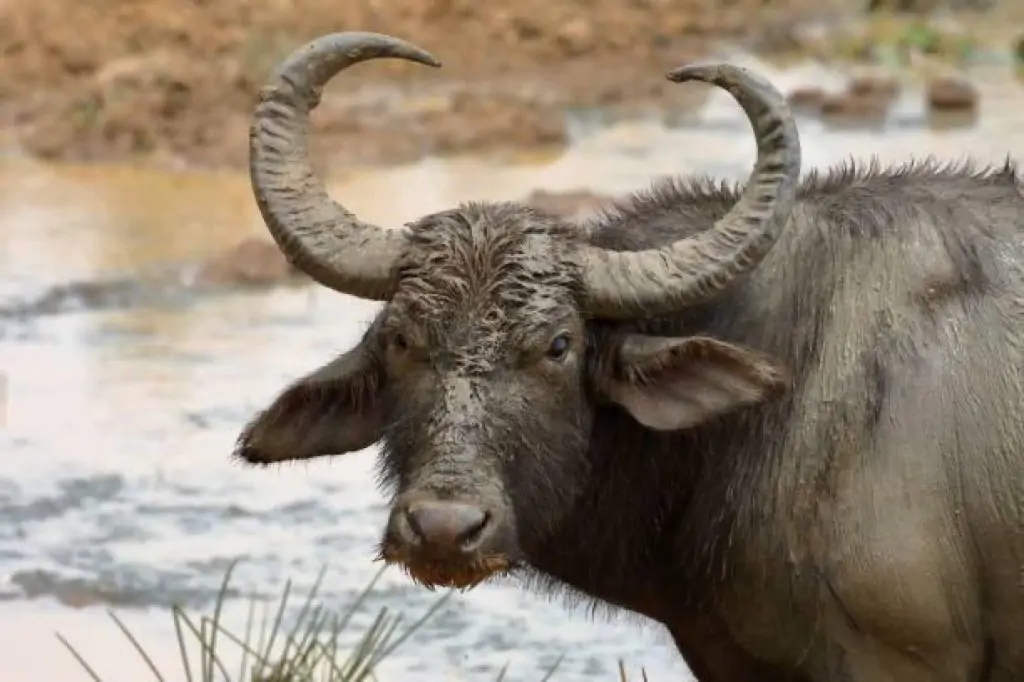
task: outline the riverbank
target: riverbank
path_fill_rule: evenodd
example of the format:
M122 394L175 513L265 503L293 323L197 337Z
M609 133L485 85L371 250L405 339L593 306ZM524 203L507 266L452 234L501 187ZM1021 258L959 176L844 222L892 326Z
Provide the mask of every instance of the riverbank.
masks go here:
M45 3L10 3L0 24L0 44L6 45L0 85L0 126L6 130L7 146L47 160L140 162L158 166L239 167L245 163L248 119L254 95L275 63L311 37L335 30L368 30L390 33L420 44L445 62L440 71L394 62L357 66L326 89L324 102L315 114L314 158L347 164L396 164L431 154L526 152L564 149L571 137L566 113L593 109L611 118L650 114L670 119L701 101L709 89L669 84L662 76L667 69L731 47L779 59L814 56L827 60L878 62L882 51L908 39L921 51L936 51L956 62L977 40L963 27L933 45L913 25L918 15L865 15L840 0L752 0L616 1L527 0L500 9L464 0L401 0L383 5L375 0L297 0L293 2L151 0L147 3L54 1ZM1006 21L989 21L994 11L972 14L964 21L992 23L976 32L990 42L1004 40Z

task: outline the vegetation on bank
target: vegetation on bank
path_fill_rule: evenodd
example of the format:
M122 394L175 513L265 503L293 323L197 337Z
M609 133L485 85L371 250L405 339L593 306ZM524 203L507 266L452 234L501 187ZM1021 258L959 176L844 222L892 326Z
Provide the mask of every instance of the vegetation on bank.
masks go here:
M291 596L291 581L287 581L273 616L264 609L258 618L256 598L250 598L244 631L240 633L227 628L221 619L235 562L231 564L225 575L211 614L193 617L180 606L171 607L171 615L181 659L181 672L161 671L150 654L126 624L111 610L108 614L148 667L157 682L181 679L191 682L365 682L376 681L375 668L430 620L453 595L454 589L441 596L422 616L403 628L404 617L383 606L368 627L359 634L353 646L345 647L353 617L363 606L385 569L381 569L350 605L337 613L318 603L317 596L325 571L321 571L307 595L293 624L286 630L284 623ZM87 655L58 633L57 637L76 659L93 682L105 682L89 663ZM545 672L542 682L552 679L560 663L561 658ZM624 664L619 660L619 675L622 682L627 680ZM508 664L496 676L499 682L507 677ZM240 659L236 667L227 662ZM642 671L642 680L647 681L646 671Z

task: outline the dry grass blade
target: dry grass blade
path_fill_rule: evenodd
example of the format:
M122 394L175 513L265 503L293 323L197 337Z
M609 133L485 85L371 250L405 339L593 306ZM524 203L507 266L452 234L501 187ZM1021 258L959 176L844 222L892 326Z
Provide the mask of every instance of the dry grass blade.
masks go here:
M285 660L285 669L281 673L287 677L294 674L297 668L305 659L304 650L309 638L316 636L315 626L321 607L313 607L313 601L318 593L326 572L326 565L319 572L291 631L286 638L285 648L281 658ZM314 624L307 628L307 632L300 645L296 648L295 655L289 659L289 650L295 643L297 634L307 618L312 612Z
M272 619L268 618L269 610L262 603L258 641L253 641L257 606L254 598L249 599L244 634L240 636L227 629L222 620L231 577L237 564L234 560L228 567L217 595L212 615L191 619L179 605L172 606L171 613L181 664L181 673L162 672L129 627L112 612L107 612L158 681L183 678L188 682L214 682L216 678L230 682L374 682L376 667L437 614L456 591L449 590L412 623L402 630L403 618L386 607L380 609L346 654L340 651L342 635L365 602L385 570L383 566L343 613L333 613L315 602L327 569L322 569L291 626L285 633L284 624L293 582L287 581ZM55 634L93 682L103 682L102 678L60 633ZM240 660L237 677L232 677L224 664L226 647L236 647ZM542 682L549 681L564 660L561 655L545 673ZM198 672L193 671L192 646L200 647ZM506 663L497 676L498 682L503 682L510 667ZM625 680L625 670L620 660L620 677Z
M115 623L139 654L159 682L166 682L152 659L138 641L130 630L116 615L113 611L109 610L107 612L109 616Z
M182 663L182 668L186 678L186 682L193 682L193 678L191 672L191 665L189 660L187 647L184 634L181 625L181 619L178 611L175 606L171 611L175 631L175 635Z
M356 675L361 672L365 665L369 660L374 644L387 624L387 607L381 609L371 625L364 634L343 667L344 673L343 680L357 680L362 678Z
M618 660L619 676L620 682L628 682L628 677L625 668L624 660L620 659ZM641 667L641 676L642 682L648 682L648 676L645 668Z
M83 668L90 677L96 682L102 682L102 678L96 673L83 657L60 633L56 633L57 638L72 655Z
M244 643L250 641L252 631L252 627L255 609L255 599L250 597L246 620L245 631L243 639ZM244 680L246 674L248 661L250 654L250 648L247 646L243 646L239 669L238 680Z
M206 638L204 623L201 623L201 628L197 628L190 618L184 612L180 607L174 606L173 609L180 620L184 624L197 640L202 652L210 657L214 665L219 669L225 680L230 680L230 676L227 671L216 652L211 647ZM213 682L213 676L211 671L210 677L202 677L202 682ZM202 672L205 676L205 667ZM203 658L200 660L204 661L207 659Z
M309 623L304 627L305 631L300 640L296 638L297 633L289 636L287 647L292 647L292 652L283 654L283 658L288 662L283 673L287 676L299 676L300 670L309 671L310 663L314 654L314 645L315 639L325 628L326 614L321 606L316 606L309 610Z
M269 660L273 650L273 646L279 632L283 618L285 609L289 598L292 585L290 578L286 582L277 613L270 630L270 636L266 648L263 652L263 658Z
M271 661L263 658L257 649L252 646L248 641L242 639L220 626L221 635L234 644L239 647L242 652L244 661L250 656L262 667L272 667ZM251 670L247 667L242 670L237 680L247 680L255 674L247 675ZM257 667L253 665L253 671Z
M218 629L218 625L224 601L225 601L231 577L237 564L237 560L232 560L226 570L216 602L210 632L210 644L209 649L210 655L205 658L205 664L203 673L205 682L212 682L213 678L214 654L216 650L216 644ZM225 671L225 680L230 679Z
M454 594L454 590L450 590L439 599L425 612L423 616L412 624L400 638L384 651L383 657L390 655L394 650L408 639L413 633L417 631L444 606L447 602Z
M542 679L541 682L546 682L551 679L556 671L560 666L564 658L564 654L565 653L561 654Z
M386 569L386 566L382 566L367 585L361 592L357 598L346 612L338 626L339 632L344 630L347 626L353 615L360 609L367 598L374 588Z

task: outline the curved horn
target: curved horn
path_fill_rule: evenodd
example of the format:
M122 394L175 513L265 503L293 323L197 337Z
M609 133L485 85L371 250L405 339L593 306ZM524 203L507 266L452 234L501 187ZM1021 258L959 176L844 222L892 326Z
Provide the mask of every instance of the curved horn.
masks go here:
M296 50L279 65L269 82L261 90L249 132L250 179L261 214L272 235L289 262L328 288L364 298L384 301L392 295L396 286L394 267L405 239L402 231L388 230L363 222L329 197L322 182L312 170L308 149L310 112L319 104L321 88L338 72L358 62L379 58L397 58L436 67L441 63L428 52L397 38L371 33L337 33L319 37Z
M775 243L791 212L801 165L801 153L799 136L789 108L782 94L766 80L741 67L724 64L685 66L666 75L673 82L699 80L714 84L730 92L747 114L755 133L758 151L756 165L743 193L733 209L706 231L660 248L634 252L610 251L591 246L582 247L581 259L585 304L588 313L596 317L617 318L667 314L714 297L740 275L756 267Z

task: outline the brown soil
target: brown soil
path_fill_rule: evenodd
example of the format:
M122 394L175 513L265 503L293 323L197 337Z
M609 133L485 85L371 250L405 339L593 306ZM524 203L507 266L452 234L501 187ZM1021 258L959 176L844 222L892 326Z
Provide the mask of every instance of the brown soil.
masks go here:
M508 3L456 0L57 0L0 2L0 120L26 152L43 157L76 160L133 160L235 167L245 162L248 118L254 95L275 63L310 37L338 30L380 31L408 39L435 53L446 65L438 71L396 61L357 66L331 84L315 117L314 155L321 160L327 152L350 164L410 160L425 152L454 153L564 145L566 139L565 112L574 107L604 107L626 112L655 107L667 113L705 95L706 88L671 85L661 75L669 68L704 56L712 42L723 38L758 50L786 48L796 23L851 4L845 0L518 0Z
M237 165L245 161L247 119L255 94L275 62L315 35L338 30L376 30L409 39L434 52L446 65L437 71L395 62L356 66L331 86L317 115L315 151L340 150L349 161L374 162L413 158L426 151L443 153L564 143L566 107L605 105L680 107L701 88L673 87L661 77L666 69L701 56L710 37L750 42L777 31L797 11L824 5L820 0L522 0L512 3L487 3L476 0L139 0L50 0L0 3L0 44L4 50L0 81L0 122L15 126L17 143L30 153L51 159L106 160L145 157L210 165Z

